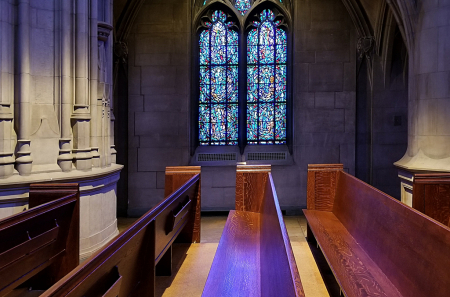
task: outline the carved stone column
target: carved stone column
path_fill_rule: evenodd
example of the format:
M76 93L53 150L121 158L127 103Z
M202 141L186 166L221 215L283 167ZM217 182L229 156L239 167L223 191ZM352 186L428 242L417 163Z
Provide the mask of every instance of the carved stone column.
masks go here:
M99 99L102 99L97 103L101 104L101 115L99 118L99 123L101 127L100 141L101 145L101 167L109 166L111 163L110 149L111 145L110 140L110 118L111 114L110 110L111 94L111 76L112 70L110 48L111 48L110 44L111 34L113 28L110 24L99 22L98 30L99 48L99 67L100 71L99 76Z
M417 13L419 17L415 29L415 38L409 49L410 63L408 117L408 148L404 157L394 164L399 168L403 183L408 183L407 178L402 177L408 175L412 177L417 173L426 172L450 172L450 127L449 122L450 116L450 92L448 87L450 74L450 49L448 45L450 26L448 22L444 23L440 20L450 19L450 6L442 2L420 0L417 5L418 9ZM414 205L414 196L407 202Z
M30 175L32 170L31 143L30 139L31 131L31 104L30 100L31 90L31 83L32 79L30 69L30 0L19 0L18 5L17 49L16 77L15 91L16 97L16 102L18 109L18 119L17 123L18 139L18 146L16 163L16 167L20 175Z
M60 19L61 23L61 125L60 151L57 162L63 172L68 172L72 170L72 163L73 159L71 143L72 139L71 118L73 107L73 86L71 73L72 69L71 48L72 50L72 17L71 13L72 7L72 0L61 0L61 15Z
M100 167L100 158L98 142L98 122L97 111L98 89L99 58L98 45L99 41L98 40L99 36L98 31L99 27L98 22L98 0L91 0L91 7L90 26L91 30L90 39L90 53L91 57L90 65L91 63L90 72L90 106L91 110L90 137L90 144L92 157L92 161L93 167Z
M14 75L13 39L14 35L13 10L13 4L10 0L4 2L0 14L0 36L2 36L2 41L0 45L0 179L8 177L12 175L14 170L13 144L13 129L12 125L13 117L13 113L11 103L13 96L14 83L13 79Z
M75 35L76 39L75 52L75 102L74 111L72 115L73 135L74 141L73 146L73 150L75 165L78 170L86 171L92 169L92 157L90 143L90 123L91 117L89 109L89 58L90 54L89 43L89 5L87 0L76 0L76 26Z

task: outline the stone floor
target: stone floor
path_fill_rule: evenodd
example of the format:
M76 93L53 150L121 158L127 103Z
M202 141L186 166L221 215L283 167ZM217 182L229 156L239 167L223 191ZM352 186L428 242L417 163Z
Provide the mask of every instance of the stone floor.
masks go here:
M201 242L197 244L187 245L178 244L174 245L173 257L174 273L172 277L157 277L157 292L156 296L168 297L177 296L189 297L194 296L201 296L226 220L226 216L206 216L202 216L201 235ZM316 255L318 250L306 243L306 222L304 216L285 216L285 221L306 297L315 297L330 296L324 282L313 255L314 251ZM119 231L123 230L129 225L136 219L120 218L118 222ZM328 279L330 274L325 271L324 278ZM333 297L333 291L330 291Z

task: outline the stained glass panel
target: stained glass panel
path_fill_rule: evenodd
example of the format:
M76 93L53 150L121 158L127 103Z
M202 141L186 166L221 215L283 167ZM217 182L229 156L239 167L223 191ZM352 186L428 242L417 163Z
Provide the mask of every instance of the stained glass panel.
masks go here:
M275 21L275 15L271 10L267 9L259 14L260 22L253 22L254 29L250 29L247 39L247 138L248 144L286 144L286 80L287 68L286 64L287 60L287 36L285 31L280 26L282 21Z
M243 15L250 9L251 5L250 0L236 0L235 5L236 9Z
M199 61L200 65L199 72L199 138L200 145L237 145L238 133L238 33L230 29L231 23L226 23L227 17L222 11L217 10L212 13L211 22L205 22L206 29L199 34Z

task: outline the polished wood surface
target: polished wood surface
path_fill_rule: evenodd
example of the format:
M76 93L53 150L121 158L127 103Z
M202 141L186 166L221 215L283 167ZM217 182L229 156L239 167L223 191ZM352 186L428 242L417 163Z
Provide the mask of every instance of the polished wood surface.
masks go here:
M168 233L166 233L167 220L172 220L174 211L186 197L196 197L199 186L200 175L197 174L140 218L133 224L96 253L44 293L42 297L57 296L70 296L74 297L87 296L137 296L154 296L156 266L158 262L167 261L166 252L171 252L171 245L184 226L186 226L187 219L181 221Z
M414 208L436 220L450 227L450 173L415 173L413 181L413 208Z
M74 234L79 234L79 194L77 185L69 193L62 190L64 196L56 195L58 184L48 186L54 190L50 199L44 198L45 194L41 193L42 200L50 201L34 207L28 210L10 217L0 220L0 296L4 296L26 281L28 287L36 289L46 289L77 266L79 254L78 255L79 237L74 238Z
M402 296L377 265L360 247L358 243L340 222L332 212L309 210L305 210L304 212L308 222L312 227L313 232L316 239L339 284L346 296L384 296L389 297Z
M398 296L417 297L434 296L439 297L450 296L450 274L448 270L450 259L448 255L450 248L450 228L403 204L395 199L348 174L341 171L337 177L336 194L332 211L305 210L305 214L312 231L346 296Z
M203 292L204 297L215 296L258 296L269 297L273 296L294 297L304 296L303 290L289 239L284 222L270 171L270 166L238 166L237 173L236 207L241 208L230 212Z
M187 223L188 227L183 229L181 233L178 237L177 241L186 243L193 242L200 242L201 238L201 178L200 180L196 197L191 197L192 208L196 211L191 212ZM165 176L165 197L168 196L194 176L201 173L201 166L178 166L176 167L166 167Z
M261 282L260 251L260 214L252 212L236 211L230 211L224 230L222 234L202 296L207 297L231 296L254 297L261 296Z

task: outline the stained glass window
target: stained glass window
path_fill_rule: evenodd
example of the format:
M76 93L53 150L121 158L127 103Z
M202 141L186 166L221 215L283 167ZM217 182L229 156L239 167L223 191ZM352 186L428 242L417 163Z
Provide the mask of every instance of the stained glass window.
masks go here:
M200 145L237 145L238 141L238 33L231 29L232 23L226 21L227 17L224 12L217 10L212 13L211 20L205 23L206 29L200 33L199 43L200 53L200 78L199 113L199 139Z
M243 15L250 9L251 5L250 0L236 0L235 5L236 9Z
M247 37L247 144L286 144L286 105L287 95L286 90L287 60L287 36L285 31L279 27L281 22L275 20L275 15L271 10L267 9L261 12L259 16L259 21L253 21L253 27Z

